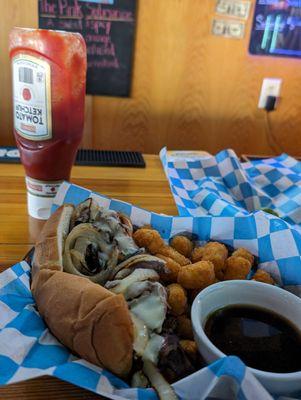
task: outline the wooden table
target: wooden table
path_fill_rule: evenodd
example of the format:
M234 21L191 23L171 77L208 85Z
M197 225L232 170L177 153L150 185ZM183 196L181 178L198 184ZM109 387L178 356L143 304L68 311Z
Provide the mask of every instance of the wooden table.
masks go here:
M146 169L101 167L81 167L77 166L73 168L71 181L77 184L111 197L129 202L149 210L172 215L176 215L177 211L165 176L158 156L150 155L145 155ZM22 165L6 164L0 164L0 272L22 259L34 243L43 223L28 216L27 212L26 195L24 180L24 171ZM35 400L39 399L56 400L83 399L87 400L100 399L101 397L51 377L43 377L17 384L0 387L0 400Z

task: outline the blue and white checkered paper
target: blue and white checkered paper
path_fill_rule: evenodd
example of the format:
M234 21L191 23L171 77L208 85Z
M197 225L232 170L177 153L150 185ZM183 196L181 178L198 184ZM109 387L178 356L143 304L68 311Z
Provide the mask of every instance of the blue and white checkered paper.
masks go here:
M0 384L8 384L43 375L51 375L112 399L151 400L158 398L152 389L132 389L123 381L104 370L74 356L52 336L37 311L30 290L30 268L26 262L22 262L0 274ZM134 224L139 226L149 223L157 229L165 239L184 230L196 233L201 241L218 240L236 247L243 246L259 256L260 262L259 266L271 272L277 282L296 293L301 294L301 233L295 230L286 222L260 211L252 215L245 215L234 217L173 217L156 214L117 200L107 198L83 188L64 182L55 199L54 209L64 203L77 204L89 197L93 197L101 206L120 211L130 216ZM173 385L180 399L198 400L210 398L251 400L256 399L266 400L274 398L261 385L240 360L235 357L226 357L218 361Z
M186 152L179 152L174 156L167 153L166 148L162 148L160 155L180 216L198 216L206 214L214 216L229 216L244 215L262 208L269 208L274 210L289 223L295 225L301 224L301 162L285 154L275 158L263 159L245 163L241 163L233 150L223 150L215 156L204 157L190 154Z

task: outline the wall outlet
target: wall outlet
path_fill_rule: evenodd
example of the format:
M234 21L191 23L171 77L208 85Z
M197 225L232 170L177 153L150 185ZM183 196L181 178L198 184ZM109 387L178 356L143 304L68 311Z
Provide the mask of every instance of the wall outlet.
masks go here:
M265 108L267 97L270 96L280 97L280 93L282 81L282 79L274 78L265 78L263 81L260 95L258 104L258 108Z

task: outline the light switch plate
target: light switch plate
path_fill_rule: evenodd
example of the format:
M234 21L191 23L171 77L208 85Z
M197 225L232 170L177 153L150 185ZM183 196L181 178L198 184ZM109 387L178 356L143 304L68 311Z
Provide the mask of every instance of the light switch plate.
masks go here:
M260 95L258 104L258 108L265 108L268 95L269 96L274 96L279 99L281 89L282 79L276 78L265 78L263 81Z

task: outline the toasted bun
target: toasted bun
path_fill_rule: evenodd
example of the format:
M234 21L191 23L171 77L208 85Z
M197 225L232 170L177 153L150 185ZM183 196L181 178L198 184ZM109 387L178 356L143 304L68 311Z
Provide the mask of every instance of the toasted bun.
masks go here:
M126 376L130 371L132 364L134 333L133 335L133 327L127 304L122 295L116 295L99 285L92 282L88 279L63 272L63 265L62 256L64 240L69 230L70 219L74 208L70 205L64 205L53 214L43 227L39 240L36 245L32 271L32 292L37 304L38 309L52 333L66 346L81 357L93 363L104 367L120 376Z
M58 208L47 221L40 232L39 239L35 245L35 249L33 262L32 275L34 276L37 271L43 268L63 271L63 247L65 239L68 234L69 230L71 216L75 207L69 204L65 204Z

